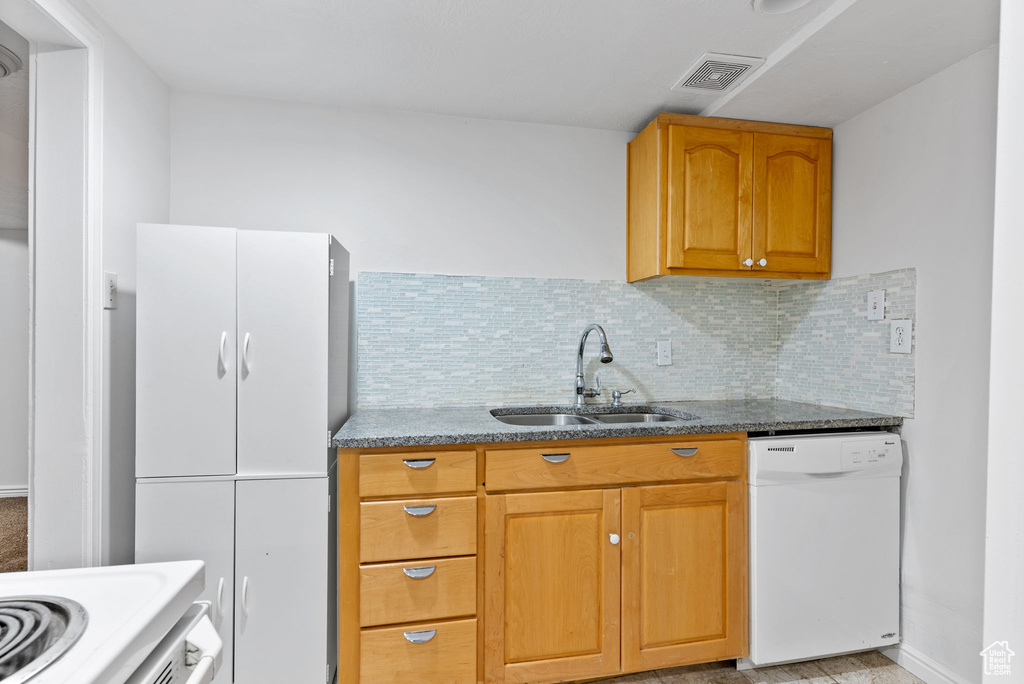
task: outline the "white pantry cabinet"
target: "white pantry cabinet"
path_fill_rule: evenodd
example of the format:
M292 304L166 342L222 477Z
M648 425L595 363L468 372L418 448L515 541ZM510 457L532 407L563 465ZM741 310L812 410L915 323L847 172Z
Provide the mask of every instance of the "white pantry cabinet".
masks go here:
M213 602L215 621L225 643L225 665L215 684L265 684L330 682L337 664L337 543L329 498L336 496L336 453L329 440L347 416L349 281L347 252L331 235L143 224L138 230L136 510L136 560L140 562L198 559L207 563L204 599Z

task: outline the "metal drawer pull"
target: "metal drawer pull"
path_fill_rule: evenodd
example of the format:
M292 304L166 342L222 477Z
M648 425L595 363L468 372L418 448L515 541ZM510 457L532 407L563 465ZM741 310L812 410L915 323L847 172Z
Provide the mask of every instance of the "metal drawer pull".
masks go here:
M419 506L403 506L404 511L408 514L415 517L421 517L429 515L436 509L436 505L421 505Z
M403 463L407 466L414 469L422 469L427 468L435 462L435 459L431 458L432 459L404 459Z
M428 642L433 639L436 634L437 629L432 629L430 630L412 631L404 632L404 637L410 642L414 644L419 644Z
M404 574L410 578L415 579L423 579L431 576L436 569L436 566L423 566L417 567L403 568Z
M571 454L569 453L558 453L556 454L543 454L541 455L544 460L550 463L562 463L569 459Z
M677 455L685 457L690 457L696 455L698 451L698 447L686 447L684 448L671 448L671 451Z

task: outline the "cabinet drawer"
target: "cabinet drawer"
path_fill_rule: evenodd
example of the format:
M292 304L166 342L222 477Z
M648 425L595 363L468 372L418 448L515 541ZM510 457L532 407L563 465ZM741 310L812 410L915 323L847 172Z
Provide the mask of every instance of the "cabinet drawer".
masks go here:
M359 494L361 498L369 498L389 496L409 496L472 492L476 490L476 451L452 451L390 454L360 454L359 459Z
M477 535L477 497L465 497L360 503L360 561L364 563L475 554Z
M399 682L406 684L470 684L477 682L476 619L449 622L426 623L396 628L367 629L362 631L360 649L360 681L369 683Z
M486 452L486 490L503 491L575 487L739 477L743 475L745 463L745 444L742 439L701 440L615 446L564 447L490 450Z
M463 557L364 566L360 568L360 619L362 627L468 616L476 614L476 557Z

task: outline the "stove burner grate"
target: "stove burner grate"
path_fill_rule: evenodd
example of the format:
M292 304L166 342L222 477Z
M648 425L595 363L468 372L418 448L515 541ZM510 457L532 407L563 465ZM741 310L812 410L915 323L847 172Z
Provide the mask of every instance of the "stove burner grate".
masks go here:
M87 613L81 605L68 599L50 596L23 596L0 599L0 681L4 684L17 684L28 681L38 673L61 656L79 639L87 624Z

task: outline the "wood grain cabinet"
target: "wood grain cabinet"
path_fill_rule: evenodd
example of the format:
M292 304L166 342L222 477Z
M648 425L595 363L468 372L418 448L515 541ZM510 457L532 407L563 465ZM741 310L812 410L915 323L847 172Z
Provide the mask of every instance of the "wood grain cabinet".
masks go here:
M826 279L830 277L831 250L831 157L832 133L830 129L661 113L629 144L627 162L627 280L631 282L663 275L689 275Z
M422 684L542 684L616 676L625 673L747 656L746 435L724 434L437 447L339 450L339 683L348 684L401 681Z

